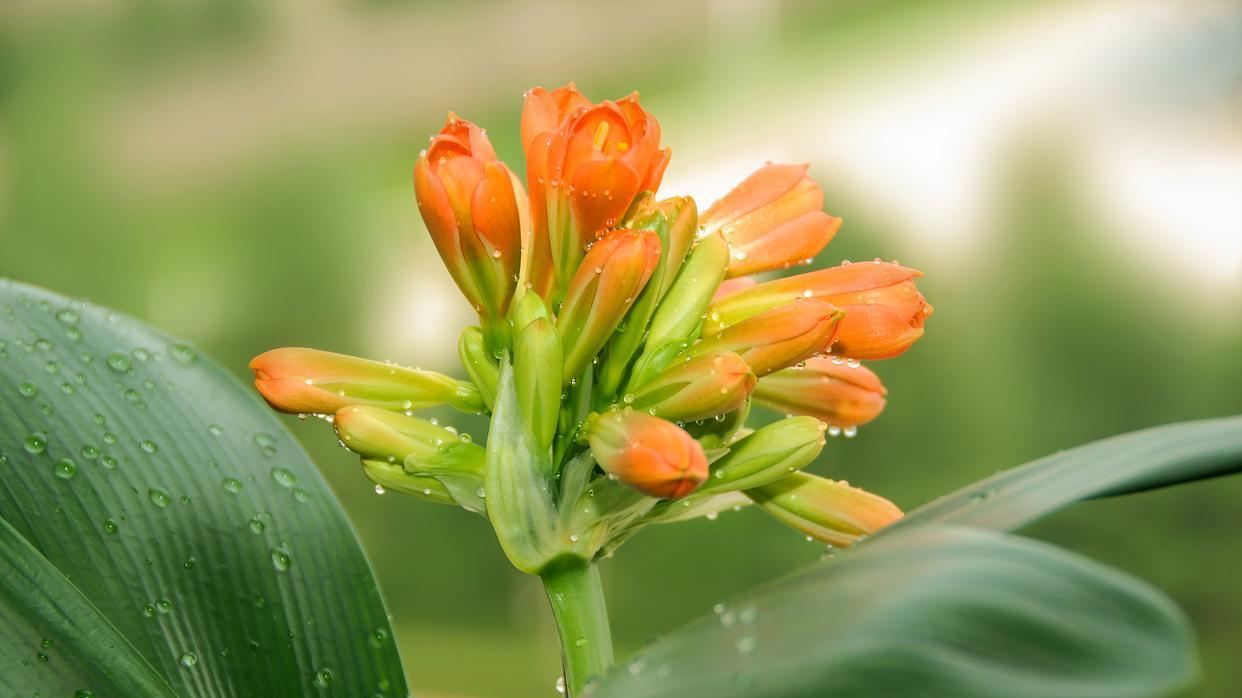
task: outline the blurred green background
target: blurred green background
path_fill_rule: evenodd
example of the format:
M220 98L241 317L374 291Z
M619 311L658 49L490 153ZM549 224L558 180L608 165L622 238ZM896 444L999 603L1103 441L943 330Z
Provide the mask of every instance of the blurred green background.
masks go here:
M807 161L844 227L819 263L883 256L925 270L924 291L937 308L926 337L906 357L872 365L890 388L889 410L852 440L833 440L815 470L885 494L907 509L998 469L1100 437L1169 421L1242 413L1242 9L1232 2L767 2L742 0L539 2L379 0L9 0L0 5L0 273L121 309L186 338L245 378L248 357L278 345L312 346L455 372L455 336L471 318L424 234L411 193L410 171L421 146L450 109L485 125L503 158L521 168L517 127L523 90L573 80L595 100L640 90L675 153L662 191L693 194L705 205L766 160ZM550 696L559 670L554 634L539 583L510 569L483 519L375 492L324 425L290 420L355 521L381 580L418 696ZM1241 477L1077 507L1027 531L1129 570L1166 590L1193 616L1200 633L1205 677L1188 695L1235 696L1242 693ZM816 559L823 551L754 511L645 532L603 565L620 651L628 651L735 593ZM482 435L480 420L439 415L467 432Z

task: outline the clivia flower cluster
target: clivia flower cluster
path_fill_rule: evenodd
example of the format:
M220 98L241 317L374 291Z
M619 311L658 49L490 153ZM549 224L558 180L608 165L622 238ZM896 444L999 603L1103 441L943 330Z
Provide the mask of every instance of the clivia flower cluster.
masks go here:
M538 575L567 560L594 561L648 524L680 521L752 504L804 534L833 545L848 545L902 515L887 499L802 471L823 449L827 433L848 433L879 415L885 404L885 388L861 361L896 357L918 340L931 309L915 286L918 270L880 261L838 265L767 281L754 276L809 263L835 235L842 221L823 212L823 194L802 165L766 164L704 211L688 196L656 196L671 150L661 146L659 125L634 96L594 104L570 84L551 91L537 88L526 94L520 127L527 168L523 179L498 159L483 129L452 114L414 166L417 204L436 248L480 322L462 333L458 350L467 379L298 347L272 350L252 360L258 391L279 411L330 415L343 445L359 454L367 477L387 489L477 512L490 520L508 557L521 570ZM434 404L491 416L485 447L414 414ZM745 423L753 403L790 416L752 430Z

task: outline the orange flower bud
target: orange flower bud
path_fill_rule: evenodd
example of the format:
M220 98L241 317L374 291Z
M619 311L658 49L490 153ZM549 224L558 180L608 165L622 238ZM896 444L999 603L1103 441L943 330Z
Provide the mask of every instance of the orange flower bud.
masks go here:
M512 297L521 254L521 219L519 211L526 206L525 195L506 166L498 160L483 130L451 113L448 122L419 159L414 171L415 190L420 211L438 251L455 282L483 320L486 328L493 332L503 331L505 313Z
M888 500L841 482L830 480L801 472L795 472L779 480L757 488L746 490L746 494L770 515L806 535L835 546L848 546L892 523L902 517L902 512Z
M448 404L463 411L478 412L483 409L482 397L473 385L434 372L415 369L329 352L300 348L279 348L257 355L249 364L255 375L255 385L266 401L277 410L291 413L330 414L350 405L368 405L395 411L407 411L440 404Z
M556 328L560 334L563 350L563 375L566 382L579 374L599 351L625 315L652 274L660 255L660 238L654 231L619 229L610 232L591 247L569 286L565 300L557 317Z
M806 361L804 366L785 369L764 377L754 392L755 402L787 414L809 415L835 427L854 427L871 421L881 413L885 406L887 391L872 371L853 360L847 362L839 358L816 357Z
M759 377L826 351L833 343L843 311L828 303L813 300L793 303L761 313L717 332L714 336L708 336L686 351L690 356L712 351L732 351L738 353Z
M769 164L755 172L713 205L702 215L701 222L707 231L721 230L733 248L727 276L734 277L781 268L812 258L828 244L840 226L842 220L823 213L823 195L821 189L806 173L807 165Z
M603 470L622 482L652 497L675 499L688 495L701 485L708 475L708 464L702 447L684 430L669 422L645 413L626 410L616 410L592 417L583 428L594 457Z
M880 359L900 355L922 335L924 322L933 310L916 287L913 279L923 274L917 270L877 260L873 263L845 264L772 281L721 298L712 304L702 332L705 336L718 332L724 328L768 310L802 299L814 299L830 303L845 311L832 353L856 359Z
M527 95L523 116L523 137L527 162L527 178L532 200L532 245L539 248L533 258L542 256L542 240L546 238L557 288L563 288L582 260L584 247L601 231L615 226L640 191L655 191L668 161L669 151L659 149L660 133L658 122L639 105L636 93L621 100L591 104L571 86L552 91L533 90ZM532 287L537 289L536 277L544 276L531 273Z
M684 361L680 361L624 398L634 409L646 411L666 419L684 422L704 419L729 412L742 406L756 384L756 377L745 361L735 353L723 351L709 353Z

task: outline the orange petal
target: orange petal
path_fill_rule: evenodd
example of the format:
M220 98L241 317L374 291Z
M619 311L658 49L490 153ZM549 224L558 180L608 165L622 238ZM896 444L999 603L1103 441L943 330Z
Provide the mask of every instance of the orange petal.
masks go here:
M616 226L620 218L629 207L638 190L639 180L635 172L614 158L606 158L579 165L573 180L573 191L570 203L575 226L583 243L590 240L600 231Z

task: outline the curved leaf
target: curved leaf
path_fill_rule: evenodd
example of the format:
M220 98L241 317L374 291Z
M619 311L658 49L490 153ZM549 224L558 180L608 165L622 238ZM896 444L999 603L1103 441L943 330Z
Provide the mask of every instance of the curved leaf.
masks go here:
M58 667L61 681L82 686L106 687L106 692L114 695L175 696L172 688L84 596L4 520L0 518L0 619L12 635L23 636L28 640L41 637L37 643L29 641L28 654L34 654L36 661L27 658L20 666L6 658L0 680L6 688L39 683L37 662L51 661L47 650L53 649L52 641L42 633L66 639L66 647L59 647L70 667ZM9 646L6 653L16 657L17 646Z
M303 451L270 412L250 391L191 349L128 318L30 287L0 280L0 516L31 549L9 540L0 574L8 581L43 579L38 595L8 587L0 617L24 621L0 624L0 686L4 695L69 695L86 688L100 695L163 695L154 688L119 690L119 682L141 681L141 658L180 696L407 695L399 658L375 579L340 506ZM111 662L97 664L102 647L83 647L93 639L114 643ZM30 556L35 550L62 577L58 582Z
M1195 672L1192 634L1183 615L1161 594L1128 576L1046 544L983 530L939 526L909 529L754 592L654 643L587 693L594 698L668 698L690 696L765 698L818 698L824 696L943 696L955 698L1059 698L1145 696L1161 694L1187 682Z
M1242 416L1167 425L1116 436L1060 452L998 474L940 498L907 514L899 521L877 535L882 537L911 526L935 523L952 523L1002 530L1014 529L1079 500L1132 493L1242 471Z

